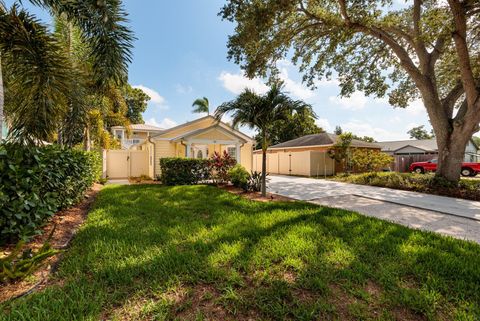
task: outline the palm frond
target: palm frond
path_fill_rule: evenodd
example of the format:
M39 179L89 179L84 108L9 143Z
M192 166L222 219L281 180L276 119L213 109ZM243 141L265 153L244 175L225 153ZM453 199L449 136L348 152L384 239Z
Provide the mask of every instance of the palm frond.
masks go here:
M192 107L195 107L193 111L195 113L208 113L209 115L209 108L210 110L209 102L208 98L204 97L203 98L199 98L194 101L192 105Z
M126 26L127 20L127 14L124 10L120 0L72 0L68 1L60 0L30 0L33 4L41 6L48 9L56 16L64 15L70 21L82 31L82 36L85 42L90 44L90 56L93 62L93 68L96 84L101 87L105 87L112 80L118 83L124 83L128 75L128 65L131 61L132 57L132 44L135 39L131 30Z
M4 11L0 12L0 52L3 60L5 80L5 110L11 126L10 138L25 141L49 140L57 128L59 119L64 115L66 108L66 97L64 93L68 93L70 84L70 68L66 62L67 58L63 55L60 47L54 38L48 33L47 28L43 25L33 16L14 5L8 12Z

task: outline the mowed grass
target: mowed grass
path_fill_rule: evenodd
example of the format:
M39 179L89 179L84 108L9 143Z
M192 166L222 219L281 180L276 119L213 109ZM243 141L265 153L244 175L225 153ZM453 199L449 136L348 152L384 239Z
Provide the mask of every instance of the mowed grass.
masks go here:
M149 185L107 187L100 194L85 224L66 253L52 284L42 291L0 306L1 320L298 320L478 320L480 316L480 247L475 244L414 230L354 213L297 202L264 203L249 201L210 186L170 187Z

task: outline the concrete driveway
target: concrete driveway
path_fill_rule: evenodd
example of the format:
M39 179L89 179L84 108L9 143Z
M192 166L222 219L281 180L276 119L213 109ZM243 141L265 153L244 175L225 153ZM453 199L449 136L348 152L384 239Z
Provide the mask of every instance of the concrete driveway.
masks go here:
M376 187L336 182L328 180L286 176L270 176L269 187L270 192L300 200L308 201L316 204L353 210L363 214L387 220L411 227L440 233L458 238L472 240L480 243L480 202L469 201L465 200L426 194Z

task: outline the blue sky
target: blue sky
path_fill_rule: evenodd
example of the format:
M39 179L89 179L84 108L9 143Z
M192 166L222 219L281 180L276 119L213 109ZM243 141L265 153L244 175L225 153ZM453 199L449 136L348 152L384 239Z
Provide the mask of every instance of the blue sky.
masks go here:
M129 73L129 80L132 85L142 87L152 98L144 117L146 122L164 127L170 127L202 116L191 112L191 104L195 98L207 96L213 108L225 101L232 99L246 87L251 88L262 94L267 88L261 79L249 80L243 76L238 66L227 60L227 38L233 31L235 25L221 20L217 15L224 1L218 0L183 0L169 1L147 0L124 0L125 7L129 15L130 25L138 39L135 43L133 59ZM318 124L326 130L331 131L337 125L358 135L372 136L379 141L386 140L408 139L407 130L414 126L425 125L430 128L425 111L420 101L414 102L408 109L395 109L389 105L386 99L375 99L364 96L360 91L348 98L338 98L339 88L335 81L322 81L317 90L311 91L301 83L301 76L290 62L284 61L281 65L283 79L291 96L311 103L318 116ZM46 23L50 23L49 15L25 2L25 6L40 17ZM7 0L7 5L14 2Z

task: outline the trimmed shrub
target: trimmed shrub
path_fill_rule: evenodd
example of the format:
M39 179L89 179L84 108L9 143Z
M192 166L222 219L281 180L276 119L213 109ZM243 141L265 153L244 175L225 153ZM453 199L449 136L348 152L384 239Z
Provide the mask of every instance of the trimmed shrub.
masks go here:
M81 199L88 188L100 178L102 165L100 153L96 152L88 152L70 149L63 149L57 146L32 147L8 143L0 145L0 242L20 237L25 239L39 232L42 223L60 209L73 205Z
M217 183L226 183L230 181L229 170L236 164L236 160L229 155L225 150L222 154L215 152L210 159L210 168L212 175L213 180Z
M388 167L394 161L393 157L385 153L378 151L369 149L357 148L352 151L351 162L355 169L362 172L369 171L374 171L381 170Z
M241 188L245 190L248 190L248 184L250 177L250 175L242 165L238 164L231 168L228 172L228 174L230 178L230 180L235 187L237 187Z
M168 185L193 185L210 178L210 161L202 159L176 158L160 158L161 175L159 177L163 184Z
M248 183L248 190L254 192L260 192L262 187L262 172L253 171L250 176ZM268 172L266 175L266 183L268 184L269 179L267 178L268 176Z

